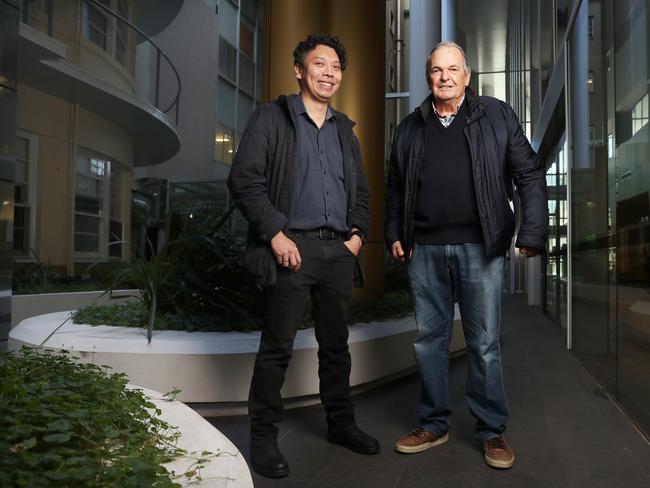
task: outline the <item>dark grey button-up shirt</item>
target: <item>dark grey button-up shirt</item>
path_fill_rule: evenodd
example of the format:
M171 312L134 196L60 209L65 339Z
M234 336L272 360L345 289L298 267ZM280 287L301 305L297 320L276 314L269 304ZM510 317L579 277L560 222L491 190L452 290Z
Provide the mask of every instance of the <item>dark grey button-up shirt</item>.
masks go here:
M345 192L344 183L343 157L334 114L329 108L323 126L319 129L307 113L301 96L293 98L292 107L297 123L297 150L294 165L294 175L297 179L297 194L293 196L291 213L287 229L302 230L310 230L324 227L343 232L348 230L346 223L347 197Z

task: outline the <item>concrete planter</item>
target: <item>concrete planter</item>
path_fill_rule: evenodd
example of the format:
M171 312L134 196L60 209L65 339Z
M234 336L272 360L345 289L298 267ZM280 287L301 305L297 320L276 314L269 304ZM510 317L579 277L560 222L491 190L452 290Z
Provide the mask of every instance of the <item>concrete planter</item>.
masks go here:
M50 313L63 311L74 310L93 304L100 305L120 303L134 298L129 297L139 296L139 291L134 289L129 289L125 290L117 290L112 293L113 299L109 299L108 294L101 296L105 291L71 292L18 295L12 295L11 326L12 328L27 318Z
M201 470L201 481L191 478L182 478L174 480L184 486L195 486L201 488L253 488L253 484L250 471L242 455L231 441L218 430L193 410L179 401L166 401L161 393L130 384L128 388L141 389L146 397L161 411L159 418L178 429L181 435L177 442L176 446L187 451L188 456L177 459L164 465L169 472L174 472L178 475L189 471L195 466L196 456L203 451L208 451L214 454Z
M260 333L213 332L154 331L152 342L148 344L143 330L123 327L78 325L69 321L48 340L46 347L58 349L67 349L85 361L112 367L116 371L127 373L131 382L165 393L178 386L182 391L178 397L183 402L213 404L246 403L255 355L259 344ZM414 318L408 317L399 320L350 326L350 349L352 357L351 386L358 387L410 371L416 366L411 344L415 333ZM294 352L282 392L284 398L298 398L313 397L318 394L317 347L313 329L298 331L294 344ZM24 320L10 332L9 349L16 349L24 345L39 345L52 331L69 317L69 312L58 312ZM456 322L450 349L452 353L464 349L465 345L459 323L459 314L456 308Z

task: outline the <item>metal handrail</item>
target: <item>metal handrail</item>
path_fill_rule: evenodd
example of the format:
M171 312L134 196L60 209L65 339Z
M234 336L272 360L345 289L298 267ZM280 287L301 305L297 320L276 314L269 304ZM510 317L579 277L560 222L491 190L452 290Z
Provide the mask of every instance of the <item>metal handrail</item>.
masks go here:
M176 78L178 87L176 95L170 105L165 110L161 109L166 115L173 108L175 108L175 115L174 120L176 125L178 125L179 103L182 88L179 74L172 62L165 52L145 33L139 28L133 24L127 19L123 17L97 0L84 0L96 7L100 8L110 15L129 26L133 30L137 32L141 36L155 48L157 52L156 73L156 79L155 106L159 109L160 81L160 64L161 56L165 58Z

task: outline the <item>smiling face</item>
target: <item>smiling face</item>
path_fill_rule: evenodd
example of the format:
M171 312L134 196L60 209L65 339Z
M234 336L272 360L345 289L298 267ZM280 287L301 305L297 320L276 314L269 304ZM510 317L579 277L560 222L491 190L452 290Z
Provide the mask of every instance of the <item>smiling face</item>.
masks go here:
M465 93L465 89L469 84L471 73L465 71L463 54L455 47L443 46L435 50L431 56L429 65L430 69L428 74L429 86L436 101L445 104L457 104Z
M318 45L304 57L304 66L297 64L293 67L300 86L300 90L303 100L311 100L318 103L328 103L329 99L335 94L340 85L342 77L342 68L337 54L335 50L327 46L322 45Z

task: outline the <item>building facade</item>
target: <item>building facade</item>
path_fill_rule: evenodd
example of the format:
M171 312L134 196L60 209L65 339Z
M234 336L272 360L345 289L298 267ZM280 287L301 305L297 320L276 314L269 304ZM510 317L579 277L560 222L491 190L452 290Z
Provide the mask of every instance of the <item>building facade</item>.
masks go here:
M13 246L16 261L41 261L69 275L77 274L91 263L113 259L128 260L130 255L131 227L131 192L134 168L166 161L178 151L180 138L175 126L179 105L156 96L150 100L144 90L139 90L136 81L137 45L151 42L142 37L133 23L138 14L139 2L119 0L80 0L61 2L46 0L25 0L22 4L18 43L17 115ZM155 72L147 79L150 85L158 83L162 75Z

